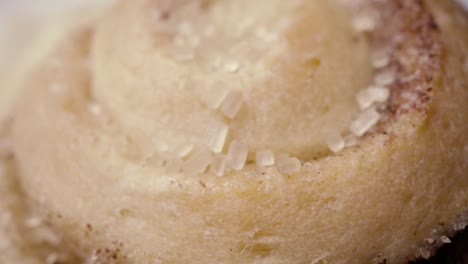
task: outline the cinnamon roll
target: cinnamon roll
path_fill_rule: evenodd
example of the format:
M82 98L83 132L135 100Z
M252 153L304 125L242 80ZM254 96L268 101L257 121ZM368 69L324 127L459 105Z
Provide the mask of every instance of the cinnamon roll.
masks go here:
M5 134L13 177L19 181L18 194L37 214L40 228L45 228L57 237L51 249L42 249L56 252L63 248L63 261L85 261L93 263L400 263L430 255L466 224L468 205L468 22L466 14L449 1L381 0L377 1L187 0L136 0L121 1L95 21L73 31L25 82L25 88L14 110Z

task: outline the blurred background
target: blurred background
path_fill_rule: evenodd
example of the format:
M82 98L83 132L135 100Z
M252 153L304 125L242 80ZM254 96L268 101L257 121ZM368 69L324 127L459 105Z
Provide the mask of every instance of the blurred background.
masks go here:
M42 59L59 40L70 27L80 20L93 17L104 7L110 4L115 0L0 0L0 119L12 103L20 77L31 68L34 64ZM422 260L411 264L468 264L468 230L465 230L452 239L452 243L446 245L439 249L437 254L429 260ZM463 6L468 10L468 0L456 0Z
M23 75L47 54L50 50L63 36L68 29L80 21L92 18L95 15L104 7L110 4L114 0L0 0L0 120L7 109L10 108L18 89L15 89L18 85Z

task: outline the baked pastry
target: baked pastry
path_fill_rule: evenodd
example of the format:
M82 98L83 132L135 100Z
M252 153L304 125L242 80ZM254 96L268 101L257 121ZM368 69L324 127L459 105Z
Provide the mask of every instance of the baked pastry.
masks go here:
M419 257L429 257L433 249L449 240L449 236L466 225L468 204L468 88L468 21L465 14L448 1L385 0L381 1L294 1L268 0L246 1L173 1L137 0L120 2L98 21L71 34L26 82L26 89L16 108L6 137L11 147L18 178L27 201L38 211L41 218L60 238L62 246L91 263L400 263Z

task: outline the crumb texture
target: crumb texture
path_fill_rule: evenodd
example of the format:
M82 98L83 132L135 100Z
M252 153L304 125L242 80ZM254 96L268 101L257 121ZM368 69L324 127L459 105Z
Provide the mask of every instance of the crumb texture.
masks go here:
M468 18L447 1L381 0L377 1L183 0L123 0L95 23L73 32L26 82L26 88L15 110L9 139L19 182L25 196L38 210L39 219L30 219L29 226L44 221L60 235L60 241L88 263L285 263L405 263L411 259L429 256L467 223L468 199Z

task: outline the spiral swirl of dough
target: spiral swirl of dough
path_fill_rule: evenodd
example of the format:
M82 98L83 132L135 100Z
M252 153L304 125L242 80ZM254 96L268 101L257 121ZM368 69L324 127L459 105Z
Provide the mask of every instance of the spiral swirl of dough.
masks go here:
M319 1L245 0L193 1L136 0L120 2L96 23L72 33L27 82L27 88L14 113L11 137L21 183L26 193L70 246L93 261L132 263L367 263L385 261L396 263L423 255L435 246L423 243L433 235L450 235L467 208L468 168L468 97L466 68L468 47L465 16L446 1L385 0L381 1ZM374 81L388 86L391 96L374 110L381 122L359 135L356 146L350 146L335 154L328 150L327 137L332 134L343 135L361 111L355 101L356 94ZM274 153L275 166L259 167L257 153ZM221 177L207 167L224 158L218 165L228 167ZM375 53L383 51L387 57L376 59ZM446 14L458 13L457 22Z

